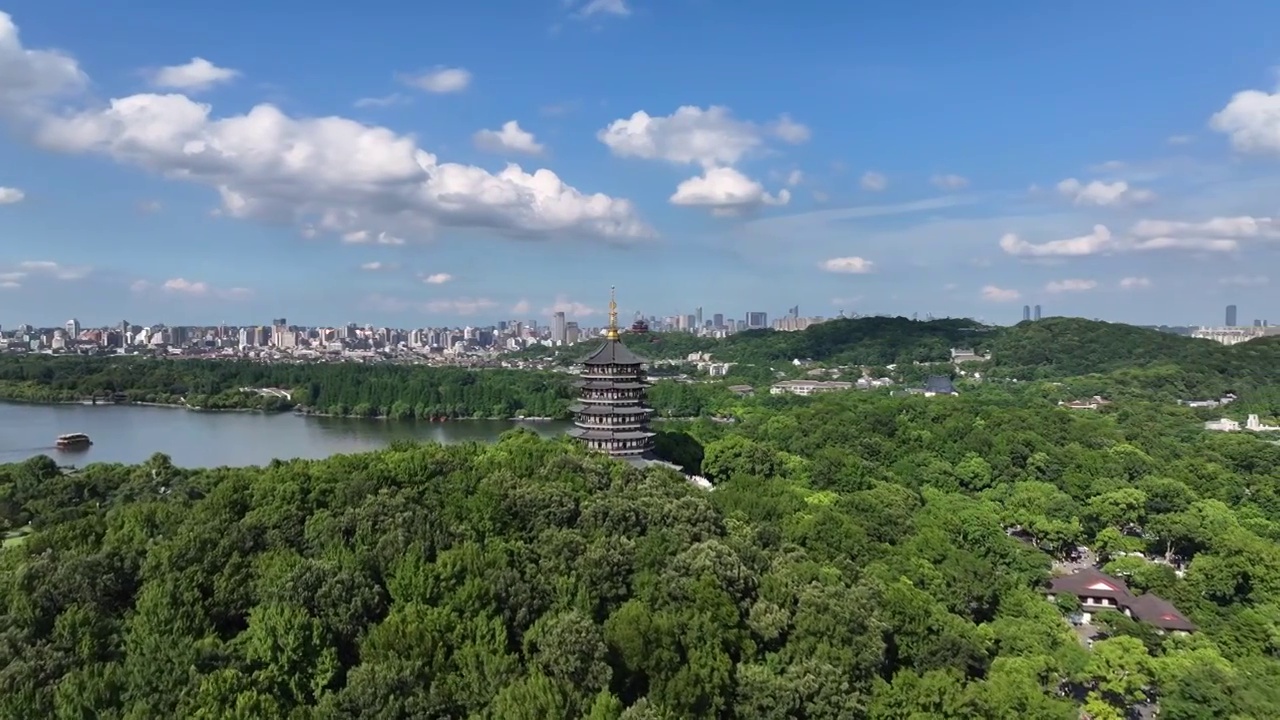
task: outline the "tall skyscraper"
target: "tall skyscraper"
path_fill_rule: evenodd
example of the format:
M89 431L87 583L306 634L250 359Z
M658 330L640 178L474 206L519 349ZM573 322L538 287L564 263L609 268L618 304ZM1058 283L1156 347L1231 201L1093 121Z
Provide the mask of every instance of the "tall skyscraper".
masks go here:
M553 342L557 344L564 344L566 341L566 317L564 312L555 312L553 316L552 337Z
M1034 314L1033 320L1037 321L1041 320L1041 306L1038 304L1034 306L1033 316Z
M695 328L699 329L703 327L703 307L697 307L695 313Z
M799 305L794 306L788 310L789 316L794 319L799 317Z
M717 328L724 328L724 315L721 313L717 313L713 315L713 326Z
M746 323L747 329L758 329L768 327L767 313L763 312L748 312L746 316Z
M1022 321L1029 321L1031 318L1031 305L1024 305L1022 315Z
M1225 319L1227 327L1235 327L1237 323L1237 306L1233 304L1226 306Z

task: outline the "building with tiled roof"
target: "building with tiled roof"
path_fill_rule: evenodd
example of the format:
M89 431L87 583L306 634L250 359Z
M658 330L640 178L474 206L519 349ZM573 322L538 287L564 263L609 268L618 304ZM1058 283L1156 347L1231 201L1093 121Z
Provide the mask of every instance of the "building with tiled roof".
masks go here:
M1050 583L1047 592L1051 601L1059 595L1071 595L1077 598L1081 605L1081 623L1091 623L1094 614L1107 610L1115 611L1168 632L1192 632L1197 628L1169 602L1151 593L1134 595L1123 581L1108 575L1094 568L1085 568L1071 575L1054 578Z

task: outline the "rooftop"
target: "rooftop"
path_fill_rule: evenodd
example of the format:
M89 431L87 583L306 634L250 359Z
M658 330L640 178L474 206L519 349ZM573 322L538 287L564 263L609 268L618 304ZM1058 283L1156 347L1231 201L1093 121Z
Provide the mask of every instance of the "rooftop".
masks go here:
M591 366L622 365L641 365L648 361L635 354L618 339L606 339L603 345L593 353L582 361L584 365Z

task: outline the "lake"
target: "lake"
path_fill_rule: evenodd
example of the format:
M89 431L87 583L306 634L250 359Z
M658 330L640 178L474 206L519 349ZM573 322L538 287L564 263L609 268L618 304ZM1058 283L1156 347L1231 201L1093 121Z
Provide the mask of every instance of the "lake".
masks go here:
M470 420L440 423L307 417L251 412L203 412L172 408L136 406L35 405L0 402L0 463L17 462L46 453L62 464L80 466L92 462L141 463L157 451L167 454L177 466L198 467L264 465L273 459L320 458L335 454L375 450L399 439L442 442L493 441L504 431L524 426L546 436L562 433L570 425L565 422L533 422ZM57 435L75 432L87 433L95 444L81 451L57 452L52 445Z

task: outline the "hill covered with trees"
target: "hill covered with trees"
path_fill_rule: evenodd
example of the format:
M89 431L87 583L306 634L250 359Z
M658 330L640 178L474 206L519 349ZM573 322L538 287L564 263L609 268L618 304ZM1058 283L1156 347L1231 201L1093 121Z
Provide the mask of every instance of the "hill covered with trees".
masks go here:
M1117 402L1098 413L1057 408L1047 385L991 385L948 399L859 393L763 400L733 423L675 424L662 435L665 449L718 484L706 493L667 469L637 470L525 432L511 432L495 445L399 445L382 452L240 469L182 470L160 455L140 466L94 465L66 474L45 457L0 468L0 524L31 530L0 553L0 717L193 718L491 718L495 720L612 720L725 718L1077 720L1082 706L1095 718L1119 718L1131 708L1158 703L1162 720L1277 718L1280 703L1280 447L1253 437L1202 432L1192 412L1163 403ZM1040 592L1054 562L1078 543L1093 545L1134 590L1168 597L1202 629L1190 637L1164 636L1118 615L1098 620L1100 634L1088 649ZM1032 536L1026 543L1005 533L1016 525Z

